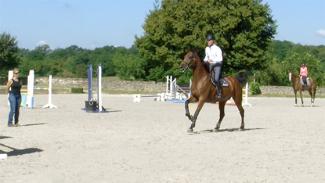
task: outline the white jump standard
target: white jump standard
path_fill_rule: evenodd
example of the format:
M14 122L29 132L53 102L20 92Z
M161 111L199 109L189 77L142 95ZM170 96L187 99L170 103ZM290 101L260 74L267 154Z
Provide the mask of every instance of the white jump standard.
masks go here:
M88 99L89 100L85 101L85 110L88 112L104 112L106 111L104 107L103 108L102 95L102 82L101 84L102 76L102 68L99 64L97 71L97 99L94 99L92 93L92 65L88 65L87 76L88 74Z
M52 102L52 75L49 75L49 82L48 93L49 91L48 96L48 103L41 108L47 108L51 109L53 108L57 108L57 106L53 105Z
M27 88L27 93L26 106L29 108L33 108L35 107L34 102L34 78L35 80L34 74L34 70L30 70L29 73L27 83L28 81Z
M253 105L248 102L249 89L249 85L247 81L246 83L245 90L243 91L245 91L243 96L244 98L244 103L241 105L250 107Z

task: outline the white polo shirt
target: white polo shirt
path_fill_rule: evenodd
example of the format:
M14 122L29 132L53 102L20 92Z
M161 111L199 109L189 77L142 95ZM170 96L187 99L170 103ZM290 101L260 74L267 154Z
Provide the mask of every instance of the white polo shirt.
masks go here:
M218 62L222 62L223 60L222 54L222 50L217 45L213 44L211 47L206 47L205 50L205 56L204 61L207 62L209 61L207 60L212 60L213 64L217 63Z

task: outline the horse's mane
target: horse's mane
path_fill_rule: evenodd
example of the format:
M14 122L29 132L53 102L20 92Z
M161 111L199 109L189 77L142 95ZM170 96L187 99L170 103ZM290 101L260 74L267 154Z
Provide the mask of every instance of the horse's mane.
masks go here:
M196 58L197 56L197 58L200 63L201 64L202 64L205 69L209 74L210 72L209 65L205 62L201 58L198 51L196 50L198 49L194 49L190 50L193 54Z
M294 72L291 72L291 75L297 77L300 75Z

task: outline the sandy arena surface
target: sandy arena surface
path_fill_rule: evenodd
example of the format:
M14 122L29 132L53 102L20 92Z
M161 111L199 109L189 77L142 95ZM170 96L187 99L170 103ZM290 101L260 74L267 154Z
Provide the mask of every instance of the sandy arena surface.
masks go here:
M219 132L210 132L216 124L219 113L217 106L209 104L205 105L198 119L194 134L190 134L186 132L190 124L189 120L184 116L184 104L177 104L169 102L156 102L147 97L142 103L132 103L132 96L120 96L104 95L104 106L109 109L109 113L87 113L82 110L87 95L68 95L53 95L53 102L59 109L43 109L39 107L47 103L47 95L35 95L37 108L33 109L21 109L21 127L7 128L7 121L8 109L6 95L0 95L0 153L8 153L8 158L0 161L0 183L7 183L19 182L24 183L46 182L60 183L64 182L73 183L107 182L114 183L158 183L162 182L179 183L187 182L194 183L230 182L234 183L267 182L273 183L278 182L325 182L325 99L316 98L316 106L294 107L294 98L250 98L251 107L245 107L246 115L246 130L239 132L240 116L236 107L231 105L226 105L226 114ZM196 105L190 105L191 111L195 109ZM309 105L309 98L304 101Z

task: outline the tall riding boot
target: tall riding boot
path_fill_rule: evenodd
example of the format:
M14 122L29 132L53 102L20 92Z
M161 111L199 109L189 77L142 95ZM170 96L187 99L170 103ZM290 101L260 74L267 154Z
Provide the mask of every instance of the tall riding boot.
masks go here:
M219 82L218 81L216 86L217 94L217 98L221 98L222 96L222 88Z

